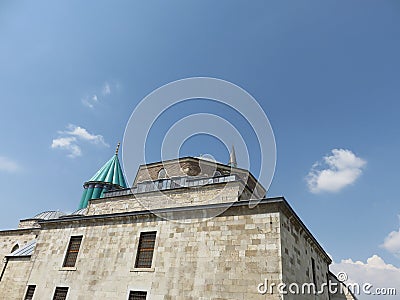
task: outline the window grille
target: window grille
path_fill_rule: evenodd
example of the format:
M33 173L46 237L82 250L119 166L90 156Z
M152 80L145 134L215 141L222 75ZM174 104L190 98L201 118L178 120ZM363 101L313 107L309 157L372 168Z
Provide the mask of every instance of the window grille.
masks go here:
M63 267L74 267L77 259L77 257L81 243L82 239L82 236L72 236L70 240L66 255L64 262Z
M141 291L130 291L129 298L129 300L146 300L147 292Z
M53 300L65 300L68 292L68 287L56 287L56 289L54 295Z
M35 290L36 286L34 285L29 285L26 292L24 300L32 300L33 298L33 297Z
M156 232L142 232L139 239L139 242L137 254L135 265L136 268L151 268L154 249L155 244Z

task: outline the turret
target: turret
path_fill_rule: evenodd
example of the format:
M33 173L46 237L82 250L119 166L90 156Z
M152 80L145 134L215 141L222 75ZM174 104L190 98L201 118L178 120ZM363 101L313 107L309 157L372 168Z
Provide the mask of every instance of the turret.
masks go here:
M237 162L235 150L234 146L232 144L232 149L230 155L230 157L228 165L232 167L237 168Z
M87 207L89 200L93 199L102 198L105 192L111 190L116 190L120 189L127 188L127 186L118 157L118 153L120 145L120 142L116 149L115 155L107 162L103 166L95 175L83 184L84 189L78 210Z

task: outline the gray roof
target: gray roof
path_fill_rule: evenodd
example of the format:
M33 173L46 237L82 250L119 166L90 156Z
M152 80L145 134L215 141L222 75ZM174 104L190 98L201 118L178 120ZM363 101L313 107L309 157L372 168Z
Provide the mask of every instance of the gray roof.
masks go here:
M69 214L67 214L63 215L56 219L64 219L73 217L86 216L88 208L86 206L85 208L79 209Z
M39 214L38 214L31 219L38 219L45 220L56 219L67 214L64 213L59 211L46 211Z
M18 249L10 254L6 255L6 257L19 257L30 256L32 255L37 241L35 240L33 240L27 244L23 247L19 249Z
M71 215L86 215L87 210L87 206L86 208L83 208L76 211L70 214Z

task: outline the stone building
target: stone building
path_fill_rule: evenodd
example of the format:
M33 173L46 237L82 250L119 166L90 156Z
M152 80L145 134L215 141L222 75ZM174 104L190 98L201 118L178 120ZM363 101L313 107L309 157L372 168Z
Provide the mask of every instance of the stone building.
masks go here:
M45 299L68 300L107 299L142 300L198 299L207 300L238 299L242 300L255 299L355 299L350 295L328 292L326 288L320 293L301 292L302 284L316 285L317 289L335 278L329 271L331 260L325 251L283 197L266 198L264 188L249 171L238 168L234 152L227 165L200 158L188 157L140 166L132 186L128 188L122 172L117 153L86 183L78 211L71 214L56 212L45 212L28 219L21 220L17 229L0 231L0 278L0 299ZM301 288L297 292L294 284Z

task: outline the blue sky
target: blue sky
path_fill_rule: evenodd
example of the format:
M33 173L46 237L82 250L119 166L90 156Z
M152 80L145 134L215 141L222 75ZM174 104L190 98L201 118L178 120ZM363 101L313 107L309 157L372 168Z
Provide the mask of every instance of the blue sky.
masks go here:
M365 262L375 254L399 269L400 262L395 253L400 250L398 183L400 143L400 84L400 5L398 1L215 1L155 1L149 2L117 1L1 1L0 6L0 101L1 105L0 132L0 177L1 197L0 228L14 228L19 220L49 209L72 211L78 206L84 181L88 179L113 155L115 146L122 138L127 121L139 101L155 89L169 82L188 77L203 76L220 78L237 84L254 96L267 114L275 134L277 149L276 173L268 195L285 197L337 263L348 258ZM355 167L354 180L335 191L310 192L306 178L315 162L334 156L332 149L347 149L365 163ZM202 112L213 113L230 120L251 140L245 122L233 112L214 103L197 100L173 107L155 122L148 148L148 160L158 160L163 130L187 114ZM183 155L211 154L221 161L227 161L228 152L220 142L208 136L198 136L186 141L179 152ZM79 149L51 148L54 139L69 138L66 142L78 145ZM381 246L392 231L393 244L389 250ZM257 172L259 156L254 150L252 172Z

